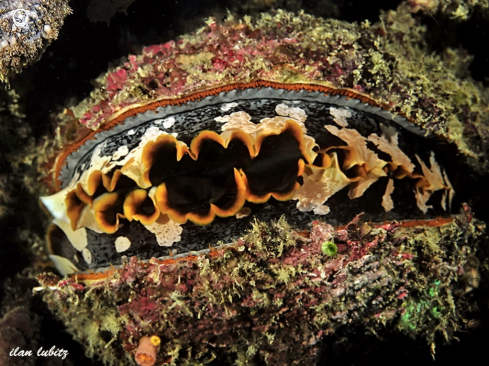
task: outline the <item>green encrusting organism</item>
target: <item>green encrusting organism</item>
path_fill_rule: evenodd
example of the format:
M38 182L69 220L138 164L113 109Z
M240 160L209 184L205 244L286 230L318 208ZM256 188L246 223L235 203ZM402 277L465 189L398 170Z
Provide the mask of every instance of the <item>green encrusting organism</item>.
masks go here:
M433 281L433 285L422 295L422 299L418 301L412 299L403 305L404 312L401 316L401 327L407 328L413 331L417 329L417 324L420 322L434 319L439 321L445 307L438 304L443 300L440 297L440 288L441 281L437 279Z
M338 250L337 246L332 242L330 241L326 241L322 243L321 247L323 254L324 254L328 256L333 256L337 254Z

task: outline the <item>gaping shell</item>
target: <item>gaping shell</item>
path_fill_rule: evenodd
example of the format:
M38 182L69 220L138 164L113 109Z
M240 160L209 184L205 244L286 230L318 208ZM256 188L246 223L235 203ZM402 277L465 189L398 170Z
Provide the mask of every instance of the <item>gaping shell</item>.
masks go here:
M48 169L53 195L41 199L54 218L48 237L53 259L62 273L78 272L62 280L44 274L38 277L47 290L46 301L79 340L88 341L107 364L139 359L145 348L153 363L208 363L217 356L227 360L253 360L267 364L313 363L321 338L346 324L379 327L390 324L411 335L423 334L431 344L437 331L452 335L460 315L453 296L463 296L477 286L478 262L471 260L482 228L464 205L464 215L453 216L470 182L459 172L486 165L483 144L475 144L477 132L460 133L467 100L456 95L461 82L451 73L421 62L419 39L406 37L393 25L415 22L405 12L385 14L379 24L360 26L279 12L253 23L247 18L240 22L230 19L221 25L212 20L199 32L170 43L151 46L99 79L100 86L89 98L64 114L69 121L61 135L62 148ZM361 222L361 211L371 223ZM152 337L159 344L147 344Z

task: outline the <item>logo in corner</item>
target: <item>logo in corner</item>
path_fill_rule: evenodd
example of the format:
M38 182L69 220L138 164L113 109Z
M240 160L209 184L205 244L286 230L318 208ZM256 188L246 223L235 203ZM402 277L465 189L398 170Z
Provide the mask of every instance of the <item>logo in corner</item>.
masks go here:
M18 9L13 12L12 18L14 23L17 27L25 28L29 20L29 15L27 11L23 9Z

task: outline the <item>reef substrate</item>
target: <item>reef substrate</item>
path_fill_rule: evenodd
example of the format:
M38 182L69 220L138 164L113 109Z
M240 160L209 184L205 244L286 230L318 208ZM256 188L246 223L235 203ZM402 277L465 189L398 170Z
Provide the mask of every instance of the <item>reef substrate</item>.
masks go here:
M414 12L422 11L431 14L439 13L449 15L452 19L463 20L467 20L476 11L483 13L488 11L489 3L487 0L476 0L467 2L462 0L411 0L406 2L409 11Z
M45 288L44 299L77 340L85 345L89 356L99 355L106 364L134 364L134 356L141 336L158 336L161 340L161 349L152 364L207 364L216 359L230 364L307 365L314 364L322 340L342 327L353 331L359 327L371 332L387 327L413 336L424 337L434 350L435 335L439 332L448 343L462 326L465 313L470 310L470 291L478 286L479 276L476 249L485 226L473 218L468 208L466 213L449 219L398 223L370 224L357 217L347 225L336 229L322 222L314 222L310 232L294 232L283 219L268 224L256 222L251 231L233 245L190 257L160 261L154 259L144 263L132 256L121 269L102 273L83 273L63 279L47 274L37 277ZM326 241L337 247L337 254L329 256L321 250Z
M26 66L39 60L44 51L50 43L58 38L59 31L63 24L65 17L72 12L67 0L12 0L10 1L3 1L0 5L0 82L7 82L10 76L21 71Z

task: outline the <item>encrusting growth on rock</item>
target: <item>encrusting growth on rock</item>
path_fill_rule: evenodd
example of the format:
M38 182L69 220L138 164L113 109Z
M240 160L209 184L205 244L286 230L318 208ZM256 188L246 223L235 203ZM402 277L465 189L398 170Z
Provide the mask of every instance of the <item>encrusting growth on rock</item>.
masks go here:
M154 259L144 263L133 257L119 270L101 273L76 274L62 280L39 276L39 281L47 286L44 299L52 310L63 320L74 337L85 344L89 355L99 354L106 364L117 365L124 359L153 360L158 346L148 338L140 335L158 334L162 342L155 361L159 364L206 364L216 357L242 364L244 359L254 359L258 364L279 365L294 363L305 365L313 364L323 338L346 326L346 331L356 325L375 330L388 326L410 335L423 337L433 345L436 333L441 333L447 342L452 340L456 331L460 329L464 311L468 309L468 293L476 284L471 273L478 270L473 257L484 225L466 215L460 215L450 219L396 222L376 225L363 222L360 216L343 227L336 229L322 222L316 222L309 233L293 231L283 219L269 224L256 222L250 232L231 246L213 250L206 254L164 261ZM326 257L322 251L322 243L334 239L338 254ZM112 336L102 338L101 332ZM463 276L465 268L470 272Z
M9 77L16 73L20 73L23 68L39 60L43 52L50 43L58 38L58 33L64 22L64 18L72 12L68 4L69 0L12 0L8 1L2 1L0 5L0 82L4 82L8 83Z

